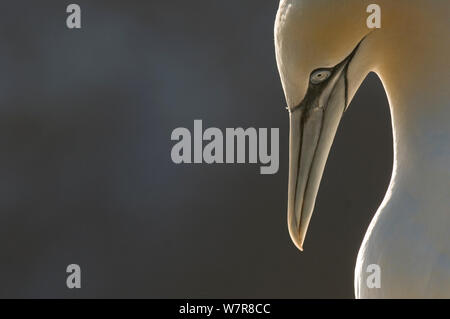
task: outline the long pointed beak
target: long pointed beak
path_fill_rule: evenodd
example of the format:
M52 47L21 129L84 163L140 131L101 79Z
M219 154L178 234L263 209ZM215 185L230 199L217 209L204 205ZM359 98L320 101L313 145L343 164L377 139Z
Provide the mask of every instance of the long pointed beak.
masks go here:
M347 104L346 72L347 60L336 68L336 71L323 88L304 99L298 107L290 111L290 152L289 175L288 204L288 225L291 238L297 247L302 250L307 231L314 208L316 198L328 155L339 124Z

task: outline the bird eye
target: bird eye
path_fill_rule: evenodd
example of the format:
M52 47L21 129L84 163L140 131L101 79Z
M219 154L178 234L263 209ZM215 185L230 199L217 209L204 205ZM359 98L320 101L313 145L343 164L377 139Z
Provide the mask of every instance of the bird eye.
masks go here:
M327 70L318 70L313 72L310 79L311 83L316 84L320 83L328 79L331 74L331 71Z

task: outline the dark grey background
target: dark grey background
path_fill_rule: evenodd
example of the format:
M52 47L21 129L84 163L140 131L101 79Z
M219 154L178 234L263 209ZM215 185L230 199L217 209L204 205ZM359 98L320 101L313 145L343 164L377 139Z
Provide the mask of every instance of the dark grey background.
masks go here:
M246 0L212 1L76 1L82 8L82 30L68 30L65 25L67 1L2 1L0 5L0 297L94 297L211 298L215 297L254 298L353 298L353 265L366 228L384 195L390 177L392 162L392 142L388 104L380 81L373 74L364 82L342 122L330 155L303 254L290 241L286 224L288 141L288 117L275 62L273 44L273 22L279 1ZM271 176L259 175L259 165L174 165L170 158L172 129L180 126L192 129L194 119L202 119L205 127L280 127L280 172ZM82 290L66 289L66 266L72 263L80 264L82 271Z

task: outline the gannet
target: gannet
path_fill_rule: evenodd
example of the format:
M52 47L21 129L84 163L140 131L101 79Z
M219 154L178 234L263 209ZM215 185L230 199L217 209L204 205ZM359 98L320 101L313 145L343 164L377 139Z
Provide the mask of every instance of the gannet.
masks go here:
M354 285L356 298L450 298L450 50L450 2L439 0L281 0L275 23L275 47L277 63L290 117L290 149L288 195L288 226L291 237L296 246L302 250L328 154L341 118L362 82L371 71L377 74L384 86L389 102L392 121L394 157L392 178L384 199L368 227L356 260ZM375 2L381 8L381 28L369 29L367 7ZM366 280L369 265L379 265L381 280L379 288L368 287ZM336 240L343 230L336 229Z

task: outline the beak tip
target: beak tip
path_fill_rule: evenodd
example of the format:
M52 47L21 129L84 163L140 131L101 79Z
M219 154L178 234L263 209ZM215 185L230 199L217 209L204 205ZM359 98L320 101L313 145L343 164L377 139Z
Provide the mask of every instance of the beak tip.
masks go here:
M299 237L295 236L296 237L292 236L291 237L292 241L299 251L300 250L302 253L304 249L303 246L303 240L300 239L300 235Z
M303 252L304 250L303 245L302 245L295 243L295 245L300 252Z

